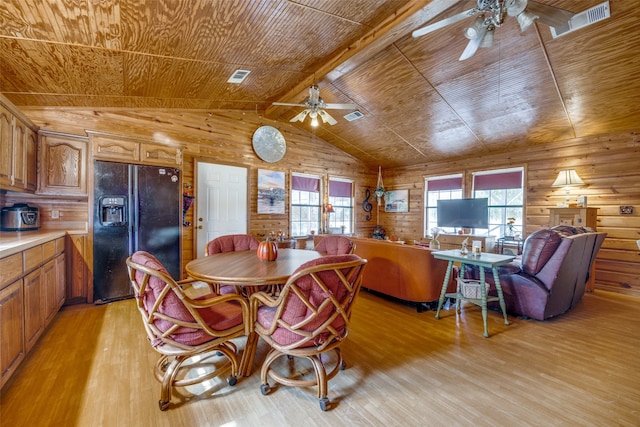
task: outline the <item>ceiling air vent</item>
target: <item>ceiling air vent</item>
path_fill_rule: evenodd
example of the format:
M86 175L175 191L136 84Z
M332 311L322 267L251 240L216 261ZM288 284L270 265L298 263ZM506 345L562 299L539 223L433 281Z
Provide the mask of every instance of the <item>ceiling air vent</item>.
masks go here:
M236 70L233 74L228 80L227 82L230 83L239 84L243 82L243 81L247 76L250 72L249 70Z
M344 116L345 119L350 122L361 118L365 115L361 112L357 110Z
M550 28L553 38L556 38L578 29L582 28L610 17L610 10L609 1L605 2L584 11L576 14L571 18L567 24L557 28L551 27Z

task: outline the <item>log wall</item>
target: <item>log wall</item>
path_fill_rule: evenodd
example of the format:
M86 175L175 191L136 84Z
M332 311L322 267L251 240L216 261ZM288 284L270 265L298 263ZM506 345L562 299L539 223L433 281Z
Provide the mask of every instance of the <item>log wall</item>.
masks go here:
M596 288L640 296L640 253L634 241L640 238L640 141L635 131L533 146L525 150L446 162L434 163L382 171L386 189L409 189L410 207L407 214L384 213L384 205L379 212L379 223L391 234L408 241L421 238L424 232L424 178L464 171L465 183L469 195L471 174L475 171L521 166L525 168L526 235L549 224L549 209L564 201L564 190L550 187L560 169L575 168L587 185L582 188L572 189L572 196L587 195L589 207L598 207L598 229L609 233L596 262ZM184 151L183 181L193 184L192 192L197 193L193 176L196 162L202 161L248 167L250 180L249 233L256 235L273 230L288 230L288 210L282 215L257 215L256 199L257 168L284 170L289 177L292 171L349 178L356 180L356 235L363 237L370 236L376 221L376 205L374 201L371 221L365 221L365 213L361 207L366 189L375 187L377 171L310 134L296 129L288 123L277 122L249 112L226 111L206 112L141 111L135 110L40 109L26 108L23 113L41 128L78 135L86 135L86 130L129 136L182 147ZM86 200L41 197L8 192L0 195L0 204L4 206L17 201L34 201L43 208L42 225L49 228L87 228L89 208ZM251 146L251 135L260 125L269 125L279 128L287 141L287 152L283 160L274 164L264 163L254 153ZM183 228L183 263L194 258L193 228ZM55 208L60 210L62 221L49 219L48 211ZM620 206L634 206L633 215L620 215ZM192 207L186 220L194 224Z

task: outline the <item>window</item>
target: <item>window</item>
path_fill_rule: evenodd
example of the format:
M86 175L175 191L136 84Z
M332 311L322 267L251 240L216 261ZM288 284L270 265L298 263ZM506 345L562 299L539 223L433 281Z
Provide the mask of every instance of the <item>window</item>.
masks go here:
M353 182L337 178L329 178L329 203L333 206L334 212L328 215L328 220L329 228L341 228L342 234L351 234L353 231L353 205L354 201L353 194Z
M489 230L477 230L478 233L486 233L497 238L508 236L523 235L523 213L524 209L523 174L523 168L482 172L474 173L473 180L474 198L488 198L489 212ZM511 227L508 226L509 218L513 218L513 223Z
M433 228L437 227L437 201L441 199L462 199L462 174L455 175L443 176L439 177L429 178L425 179L425 225L424 236L430 235ZM442 229L448 233L453 233L454 229L451 227Z
M292 174L291 197L291 236L298 237L310 235L310 231L319 231L321 218L320 177L310 175Z

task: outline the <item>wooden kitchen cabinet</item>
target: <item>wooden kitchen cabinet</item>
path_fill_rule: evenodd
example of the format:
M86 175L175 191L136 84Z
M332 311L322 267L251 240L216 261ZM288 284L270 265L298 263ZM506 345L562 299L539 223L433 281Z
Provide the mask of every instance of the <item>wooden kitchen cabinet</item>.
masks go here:
M37 134L30 124L13 114L9 108L0 103L0 189L23 192L32 192L36 189L37 171Z
M49 132L40 132L39 151L40 152L38 194L74 196L87 196L87 170L88 166L87 137Z
M6 382L42 335L64 302L66 281L65 244L65 236L60 236L10 255L0 258L0 364L2 387Z
M24 328L26 352L30 350L44 331L43 298L44 294L43 285L42 269L38 268L29 274L24 278Z
M94 159L137 164L144 164L160 166L180 166L182 163L182 149L178 147L174 147L157 144L150 142L136 140L127 138L122 136L97 133L90 133L91 144L93 148L93 155Z
M24 328L23 287L23 280L20 279L3 288L0 288L0 363L1 387L5 384L16 369L25 357Z
M66 236L66 246L65 250L67 279L66 281L65 304L69 305L74 304L88 303L88 292L92 285L92 278L89 274L88 260L88 236L85 234L74 234Z

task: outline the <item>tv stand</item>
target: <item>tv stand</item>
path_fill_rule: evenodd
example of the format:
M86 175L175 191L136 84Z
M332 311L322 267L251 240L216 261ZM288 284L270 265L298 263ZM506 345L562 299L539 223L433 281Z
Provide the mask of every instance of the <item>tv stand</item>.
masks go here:
M465 238L468 238L469 251L471 248L471 242L475 240L483 242L481 252L488 252L493 253L495 248L495 237L491 236L482 236L467 234L441 234L437 237L440 244L440 250L460 249Z

